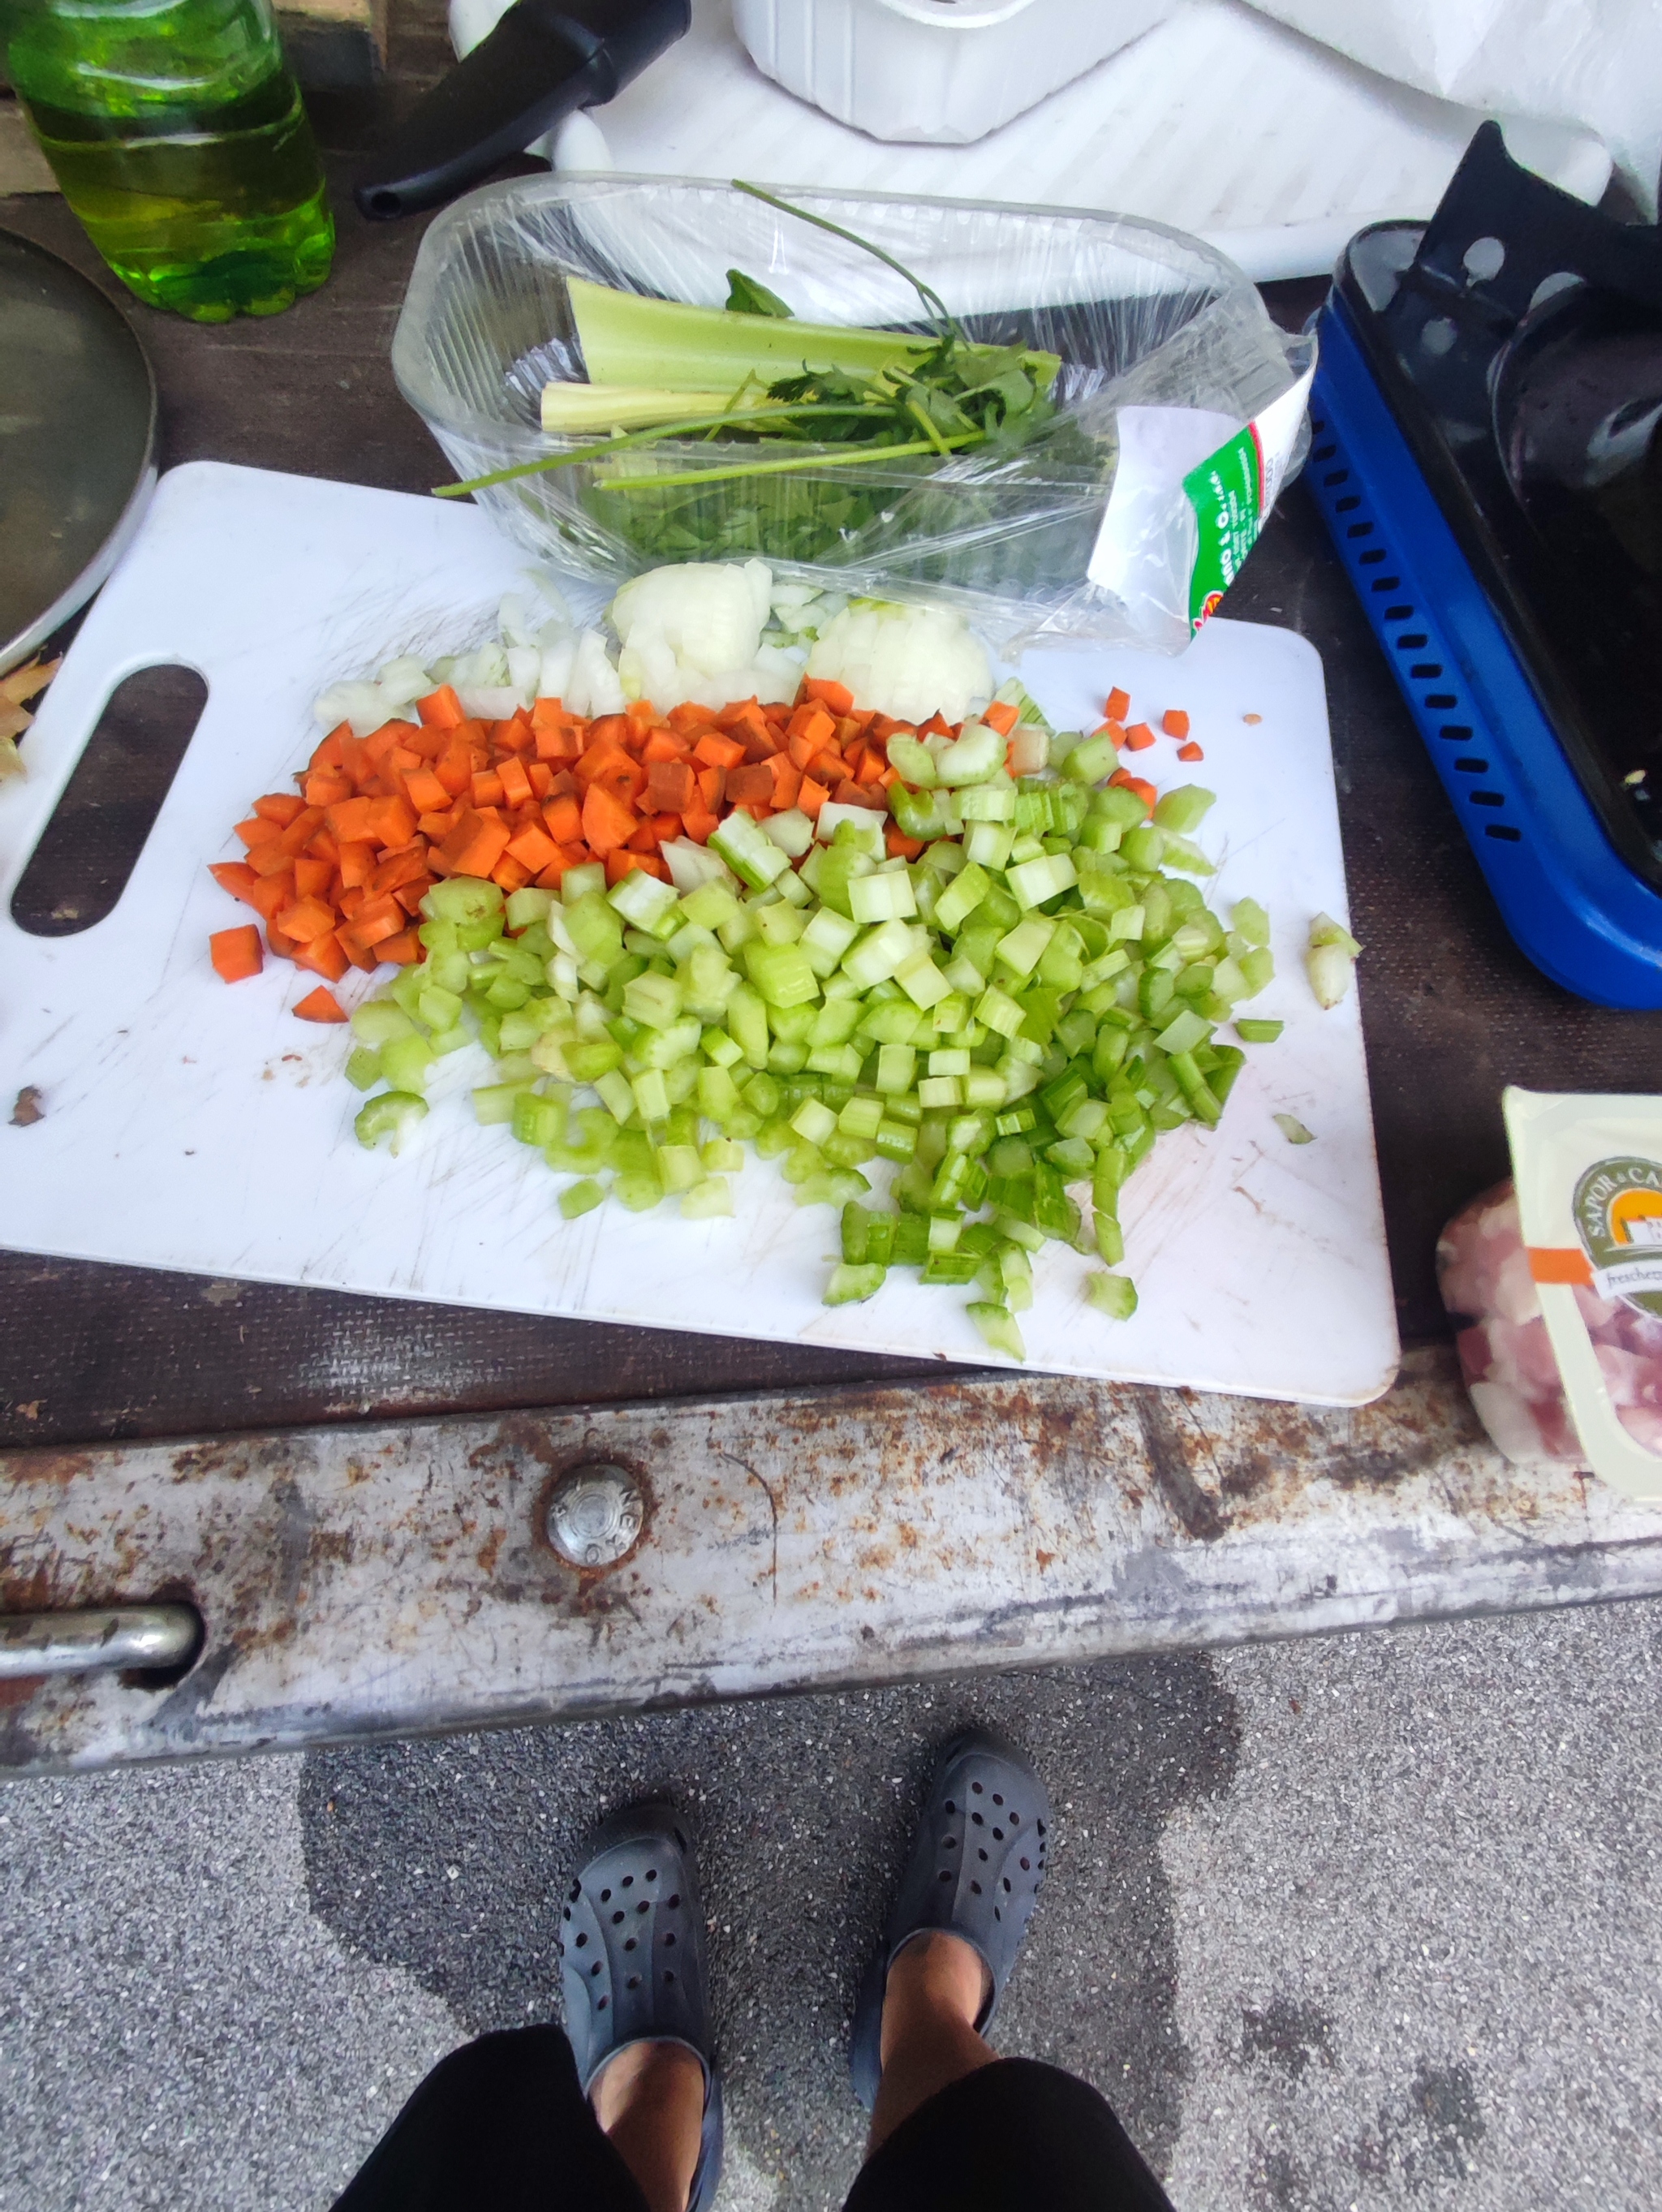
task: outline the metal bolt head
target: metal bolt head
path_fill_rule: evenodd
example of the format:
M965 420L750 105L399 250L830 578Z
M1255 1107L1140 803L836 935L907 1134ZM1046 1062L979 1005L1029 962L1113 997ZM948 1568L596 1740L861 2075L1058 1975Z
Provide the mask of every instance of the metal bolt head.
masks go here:
M626 1468L610 1463L588 1463L570 1470L556 1486L550 1501L546 1525L548 1537L555 1550L574 1565L589 1569L608 1565L624 1557L638 1539L645 1517L645 1499L638 1484Z

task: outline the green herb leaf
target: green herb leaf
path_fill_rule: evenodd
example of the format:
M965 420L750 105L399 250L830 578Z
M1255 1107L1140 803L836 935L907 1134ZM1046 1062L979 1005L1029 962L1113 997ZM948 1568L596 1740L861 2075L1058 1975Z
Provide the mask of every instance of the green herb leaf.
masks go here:
M794 312L784 301L758 281L734 267L727 271L729 289L724 309L730 313L741 313L794 320Z

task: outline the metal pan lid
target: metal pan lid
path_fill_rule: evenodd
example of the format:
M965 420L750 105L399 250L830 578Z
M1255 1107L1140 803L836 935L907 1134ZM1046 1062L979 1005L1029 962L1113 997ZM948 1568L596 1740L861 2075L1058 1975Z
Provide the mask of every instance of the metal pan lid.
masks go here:
M156 389L149 359L123 314L89 280L57 256L15 234L0 232L0 673L28 656L98 589L135 530L155 481Z

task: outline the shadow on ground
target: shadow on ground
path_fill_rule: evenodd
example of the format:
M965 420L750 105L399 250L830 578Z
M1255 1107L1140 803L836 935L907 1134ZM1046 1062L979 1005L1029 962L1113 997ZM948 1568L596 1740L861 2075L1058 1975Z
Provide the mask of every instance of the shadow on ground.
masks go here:
M714 1991L732 2137L757 2166L782 2183L777 2212L838 2205L860 2157L864 2124L847 2084L846 2032L856 1984L898 1870L934 1746L971 1721L1001 1727L1026 1746L1051 1790L1056 1815L1050 1881L993 2038L1002 2047L1067 2065L1101 2087L1157 2171L1175 2143L1190 2059L1176 2025L1174 1935L1160 1835L1176 1808L1230 1787L1239 1747L1234 1703L1199 1656L914 1686L844 1696L757 1701L611 1721L308 1754L300 1797L312 1907L351 1951L410 1971L473 2033L557 2014L557 1899L588 1830L610 1809L645 1794L673 1796L693 1820L710 1918Z

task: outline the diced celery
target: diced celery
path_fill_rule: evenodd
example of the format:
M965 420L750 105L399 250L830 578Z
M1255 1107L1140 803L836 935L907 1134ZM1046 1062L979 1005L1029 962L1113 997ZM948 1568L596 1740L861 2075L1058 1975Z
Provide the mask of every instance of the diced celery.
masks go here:
M752 890L762 890L790 866L789 856L767 838L752 817L738 811L728 815L709 838L709 846Z
M740 1109L740 1094L730 1073L724 1067L706 1065L698 1068L697 1080L698 1102L701 1113L721 1127L726 1127Z
M917 1132L905 1123L886 1117L880 1124L872 1140L878 1156L893 1162L904 1164L913 1158L916 1150Z
M799 809L792 808L771 816L760 824L762 835L792 859L799 859L807 854L814 840L814 826L812 818ZM782 875L778 879L782 884L784 879Z
M475 1089L471 1095L476 1121L482 1125L506 1125L514 1121L515 1103L525 1089L524 1085L504 1083Z
M1287 1113L1277 1113L1271 1117L1288 1142L1294 1145L1302 1145L1315 1141L1314 1135L1297 1117Z
M635 1095L629 1079L619 1067L614 1067L594 1079L594 1087L606 1107L618 1123L624 1124L634 1119L636 1109ZM654 1079L661 1085L661 1074Z
M967 823L963 848L969 861L988 869L1002 869L1009 860L1013 843L1013 832L1008 822L977 820ZM1011 805L1014 806L1015 796L1011 793Z
M884 1044L880 1046L874 1086L882 1094L902 1095L911 1089L916 1072L916 1052L910 1044Z
M950 987L927 951L910 955L894 972L894 979L918 1007L927 1009L951 995Z
M819 997L819 980L798 943L773 945L758 943L745 946L743 957L751 981L769 1007L786 1008L803 1005Z
M1073 860L1065 852L1032 858L1007 869L1005 878L1008 889L1024 911L1038 906L1074 887L1079 878Z
M831 975L861 933L858 922L824 905L813 915L798 940L815 974L823 979Z
M765 945L773 945L796 943L803 934L807 925L801 915L795 908L779 900L766 905L758 901L748 908L758 935Z
M955 877L937 900L934 926L948 934L956 935L968 918L982 902L992 884L983 867L971 860Z
M843 970L862 992L895 975L900 965L912 957L912 933L904 921L892 918L871 929L843 956Z
M691 1145L664 1144L654 1147L655 1164L659 1177L667 1194L675 1194L690 1190L705 1179L706 1171L697 1147Z
M504 895L496 884L486 879L464 876L449 878L431 886L422 900L422 913L431 921L450 922L462 928L502 915L505 905Z
M837 1115L837 1126L845 1134L868 1139L875 1139L884 1119L883 1101L880 1098L868 1096L859 1096L848 1101Z
M623 995L624 1013L632 1020L654 1030L667 1030L680 1016L683 995L680 985L673 978L649 969L626 983Z
M707 1177L681 1193L679 1207L682 1217L688 1219L706 1219L731 1217L735 1210L732 1185L724 1175L714 1175Z
M850 911L853 921L863 927L906 920L917 913L916 895L910 876L903 871L890 872L880 870L849 881L849 892Z
M672 936L680 923L679 900L673 885L642 870L633 870L613 885L606 895L610 904L632 926L661 939Z
M831 1135L837 1125L837 1116L822 1102L815 1097L804 1100L790 1119L790 1126L810 1146L818 1146Z
M1215 794L1196 785L1178 787L1163 794L1155 805L1153 821L1160 829L1185 835L1197 827L1215 802Z
M706 1175L740 1173L744 1169L746 1156L743 1144L730 1138L721 1137L709 1139L700 1147L700 1156Z
M591 862L567 870L561 878L561 897L568 908L591 894L604 891L606 888L606 871L603 864Z
M864 1302L881 1288L886 1279L886 1268L880 1264L855 1264L842 1263L833 1270L823 1297L823 1304L832 1307L851 1303Z
M1089 1303L1111 1318L1123 1321L1129 1319L1135 1312L1138 1301L1135 1286L1129 1277L1093 1270L1085 1279L1085 1293Z
M1239 957L1239 966L1246 985L1245 995L1255 996L1274 979L1275 971L1273 957L1267 948L1251 947Z
M435 1056L428 1039L413 1033L389 1040L380 1049L383 1078L396 1091L420 1093L424 1088L429 1069Z
M350 1055L345 1066L346 1078L357 1090L368 1092L381 1079L381 1066L380 1051L359 1045Z
M1002 1352L1017 1360L1025 1362L1026 1354L1024 1340L1014 1316L1006 1306L989 1301L972 1301L965 1309L989 1348Z
M769 1033L767 1009L761 997L751 986L740 983L728 999L725 1018L728 1030L748 1065L759 1069L766 1066L769 1051Z
M741 911L740 902L725 882L716 879L704 882L682 896L679 902L680 914L688 923L715 932Z
M1232 914L1232 926L1234 931L1253 946L1267 946L1270 940L1270 922L1266 910L1257 900L1244 897L1236 902Z
M1170 1054L1190 1053L1196 1046L1204 1042L1211 1035L1211 1025L1190 1007L1179 1013L1156 1036L1155 1042L1160 1048Z
M593 1178L585 1178L571 1184L561 1194L557 1202L562 1216L568 1220L575 1219L602 1204L606 1194L603 1185Z
M958 1077L927 1077L918 1083L917 1092L920 1102L926 1109L959 1106L963 1102L961 1085Z
M391 1139L391 1149L396 1156L413 1127L429 1110L424 1097L398 1089L384 1091L368 1100L355 1117L354 1127L358 1141L367 1149L373 1149L384 1137Z
M1016 976L1024 979L1032 973L1055 933L1056 924L1047 917L1032 914L999 939L995 950L997 959ZM984 1020L988 1018L977 1011L977 1018Z
M1016 790L1008 779L997 777L962 790L958 801L962 819L966 825L983 823L1013 824L1016 805Z
M700 1048L705 1060L716 1067L730 1069L744 1057L741 1048L726 1030L708 1027L701 1032Z
M1284 1023L1278 1019L1259 1018L1242 1017L1237 1018L1234 1024L1237 1034L1245 1043L1265 1043L1275 1042L1282 1033Z
M350 1018L354 1036L364 1045L370 1048L380 1047L399 1038L416 1035L416 1023L397 1004L384 997L376 997L360 1006Z

